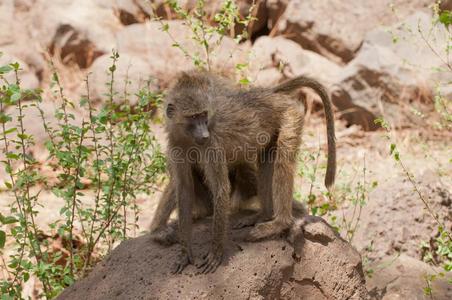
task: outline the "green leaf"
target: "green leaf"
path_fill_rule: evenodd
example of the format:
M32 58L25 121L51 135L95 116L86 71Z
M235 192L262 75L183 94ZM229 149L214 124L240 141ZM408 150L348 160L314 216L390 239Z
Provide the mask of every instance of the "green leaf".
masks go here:
M0 74L2 74L2 75L7 73L13 70L11 66L7 65L3 66L1 66L0 69Z
M21 93L19 92L21 91L17 92L11 95L11 101L13 102L17 102L21 97Z
M10 152L6 154L6 156L9 160L10 159L16 160L20 158L18 154L12 153Z
M73 284L74 282L74 281L70 276L66 275L65 275L63 280L64 282L65 283L69 286Z
M396 146L393 142L390 146L390 154L392 155L393 154L395 149L396 149Z
M2 112L0 112L0 124L3 124L11 121L13 119L10 116ZM4 133L7 134L7 132Z
M452 25L452 12L448 10L443 10L439 16L439 22L446 26L447 28L451 23Z
M169 24L167 23L163 25L161 30L164 32L167 32L169 29Z
M13 62L15 63L11 63L10 65L14 70L18 71L20 67L20 64L17 62Z
M88 99L84 97L82 98L81 98L79 103L81 107L84 107L87 103L88 105Z
M4 134L6 135L16 131L17 129L18 128L15 127L11 128L5 131ZM1 116L1 112L0 114Z
M25 140L29 138L30 137L26 134L24 134L20 133L22 134L17 134L17 135L20 139Z
M248 85L250 84L250 80L247 78L243 78L239 80L239 83L243 85Z
M6 233L2 230L0 230L0 249L3 249L5 245L6 241Z
M15 217L9 216L3 216L0 212L0 223L4 224L4 225L8 224L12 224L17 222L17 219L13 218Z

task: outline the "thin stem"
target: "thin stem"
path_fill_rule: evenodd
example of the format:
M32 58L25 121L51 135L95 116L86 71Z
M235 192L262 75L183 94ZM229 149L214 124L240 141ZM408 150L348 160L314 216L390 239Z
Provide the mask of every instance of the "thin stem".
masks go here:
M72 193L72 208L70 220L69 242L70 246L70 268L71 276L74 277L74 256L72 243L73 241L74 219L75 219L75 211L77 204L77 194L78 184L81 166L82 149L81 148L83 144L84 132L85 132L84 127L84 120L82 120L82 125L79 143L78 147L79 149L77 159L77 165L75 173L74 184Z
M448 67L449 71L452 71L452 65L447 61L435 50L431 44L424 35L424 34L421 28L420 27L420 21L418 24L418 32L419 32L422 39L434 54Z
M25 130L23 122L24 115L23 114L22 97L19 97L18 101L19 117L18 115L20 133L19 142L22 153L23 172L27 173L29 166L27 161L25 136ZM30 182L28 178L26 181L25 189L24 202L25 200L24 206L28 207L24 210L26 215L27 211L30 215L31 225L33 230L35 240L38 236L38 232L33 213L33 207L31 203L30 186ZM42 260L43 256L41 248L38 242L37 244L36 242L37 248L36 250L34 240L31 240L29 234L29 238L31 249L39 265ZM49 296L50 289L48 279L47 277L44 277L43 284L44 292ZM16 83L19 87L20 85L17 68L15 71Z
M96 165L96 189L95 206L89 231L89 236L87 240L88 242L88 248L87 257L85 258L85 262L82 273L82 277L84 277L89 261L88 257L92 254L89 254L91 248L90 247L93 241L94 225L97 220L97 215L99 207L101 187L101 171L99 167L100 157L99 150L98 139L96 134L95 125L93 121L93 110L94 110L92 106L90 97L89 80L88 75L85 80L87 92L87 99L89 112L90 124L89 122L90 127L93 137L94 149Z

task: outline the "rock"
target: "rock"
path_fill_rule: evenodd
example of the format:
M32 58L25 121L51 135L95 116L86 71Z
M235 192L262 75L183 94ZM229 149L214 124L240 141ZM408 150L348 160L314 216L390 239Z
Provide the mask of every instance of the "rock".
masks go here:
M0 58L1 64L9 63L8 59L18 60L25 69L22 73L24 86L28 88L34 88L38 86L37 79L41 80L45 66L45 62L43 58L39 47L31 39L28 31L29 19L25 11L28 9L25 5L32 5L31 1L0 0L0 32L0 55L5 52L4 59Z
M14 4L17 9L23 11L28 11L32 8L36 1L37 0L14 0Z
M255 56L251 69L252 78L256 78L256 83L264 85L268 85L276 83L280 79L284 77L292 77L300 75L306 75L317 79L326 85L330 85L337 80L341 71L341 67L316 53L311 51L302 49L299 45L292 41L281 37L274 38L263 36L256 40L253 46L252 51ZM275 82L267 82L261 79L261 71L271 69L276 71L282 71L283 75L279 72L280 76Z
M439 49L446 44L445 31L441 26L435 27L431 33L436 38L428 46L418 32L418 25L425 34L430 31L432 20L430 16L424 13L417 13L389 30L382 28L369 32L357 56L344 69L332 96L333 103L342 111L348 111L342 115L350 124L357 124L368 130L373 130L377 128L373 120L382 116L395 127L414 125L424 121L411 109L415 108L425 114L431 113L432 89L438 82L449 82L452 78L452 73L445 66L441 58L434 54L430 46Z
M402 254L395 258L387 258L381 261L375 262L369 265L369 269L374 271L368 280L367 285L370 294L376 299L388 300L397 299L426 299L447 300L452 298L452 285L446 281L452 279L451 273L444 278L437 277L431 284L432 292L432 296L426 295L423 289L428 287L425 276L437 274L442 271L440 268L434 268L425 263L404 254Z
M246 0L237 0L232 2L237 6L239 15L244 17L250 14L250 10L254 3L253 15L256 19L250 23L248 33L252 35L258 33L266 33L267 28L268 12L266 5L266 1ZM177 18L177 16L165 2L166 1L159 0L153 1L155 16L168 20L172 20ZM204 10L209 20L213 20L214 16L221 11L221 9L225 1L221 0L205 0ZM196 6L199 1L193 0L183 0L178 2L180 7L187 11L192 11L196 9ZM154 14L150 6L150 4L143 0L139 0L140 6L150 15ZM234 29L235 35L241 34L244 29L243 25L237 23Z
M286 9L290 1L291 0L267 0L266 3L266 7L268 11L268 17L267 26L269 30L276 29L281 17Z
M450 0L443 0L445 1L441 1L440 6L439 6L441 10L450 10L448 11L452 10L452 1Z
M267 34L268 28L268 10L266 5L266 1L241 0L243 1L238 1L239 14L242 16L246 16L250 14L250 9L254 3L255 7L252 12L252 16L257 18L250 23L248 32L252 37L256 35ZM238 24L235 29L236 34L240 34L244 28Z
M90 0L73 1L63 0L52 1L38 0L32 12L32 21L35 38L41 42L45 49L49 49L52 54L58 54L64 63L74 63L83 68L89 67L95 59L105 53L109 53L115 46L114 33L122 27L122 26L112 9L103 7Z
M419 86L420 81L410 69L402 65L398 57L393 52L386 48L365 43L357 57L344 69L338 84L332 91L332 100L334 104L339 110L344 112L341 116L350 124L360 125L365 130L376 130L379 126L375 124L374 120L382 116L394 126L399 127L405 124L415 122L417 117L409 110L405 109L407 105L422 96Z
M22 38L17 40L15 43L2 46L0 46L0 51L6 55L10 61L14 60L18 60L23 63L21 65L27 72L32 73L34 78L35 78L39 81L38 83L42 81L47 64L42 54L37 49L36 45L29 45L27 36L22 36ZM35 79L32 79L32 84L25 85L29 88L33 88L37 87ZM6 58L3 63L7 62Z
M129 55L135 56L147 61L154 73L155 77L166 83L170 82L178 72L194 68L193 59L186 56L182 50L173 46L176 42L190 55L197 55L205 60L205 50L193 41L191 31L184 25L182 21L164 21L169 27L169 32L171 36L166 32L162 32L162 24L158 22L148 22L141 24L133 24L124 28L116 36L119 54L126 53ZM230 38L224 37L216 48L215 52L210 57L212 70L233 70L237 62L244 58L244 52L248 49L246 45L238 45ZM212 46L218 38L214 37L211 41Z
M153 77L155 71L149 63L138 57L126 54L120 54L119 60L117 61L116 68L114 75L114 81L113 90L115 94L114 97L114 101L119 103L124 101L124 92L126 87L129 101L132 105L136 104L137 99L134 95L142 88L148 86L148 80L152 89L158 88L152 83L156 81ZM111 55L106 54L96 59L90 69L91 76L89 76L90 90L90 96L93 101L99 101L107 99L110 87L107 85L110 81L109 69L112 63ZM84 83L81 88L81 92L86 89Z
M422 201L413 189L412 184L406 180L392 180L386 184L379 186L368 195L370 200L362 209L360 220L353 238L353 244L361 254L371 261L377 261L383 258L403 253L420 260L423 258L422 242L434 243L434 239L438 232L438 225L426 209ZM449 231L452 230L452 196L450 192L450 184L446 185L438 175L432 172L426 172L418 177L417 185L433 211L438 214L439 219ZM350 207L345 213L346 219L350 221L353 214L354 207ZM342 219L342 213L337 212L338 219Z
M278 32L289 37L307 49L317 52L336 62L348 62L354 58L355 54L360 48L366 33L379 25L389 25L396 22L400 18L404 18L415 10L431 5L432 0L408 0L358 1L349 0L345 1L323 0L314 1L292 0L288 5L278 24ZM391 12L391 4L395 12Z
M2 66L17 62L20 66L20 70L18 73L20 79L21 87L27 89L34 89L39 87L39 79L27 64L18 58L13 56L6 53L2 53L4 55L0 54L0 66ZM10 71L5 77L6 80L11 83L14 83L16 80L14 72Z
M0 21L1 19L0 26L0 46L4 44L12 43L14 40L13 22L14 18L14 0L0 0Z
M295 249L288 243L282 239L264 241L256 243L243 243L239 246L233 242L227 250L227 262L219 267L215 273L206 275L196 275L197 269L193 266L189 266L179 275L172 275L170 271L180 251L180 246L176 245L168 248L153 243L147 235L123 242L104 261L99 263L88 276L63 291L58 299L125 299L148 298L173 299L365 299L367 295L361 261L359 254L337 235L322 219L313 217L305 229L305 238L298 236L295 240ZM194 240L194 250L197 258L210 246L210 221L195 225Z
M112 9L122 24L127 25L144 22L149 16L142 8L139 2L144 2L146 1L126 0L117 0L113 1L109 0L95 0L100 6ZM149 1L147 4L150 5Z
M386 48L392 51L406 68L415 71L421 79L426 81L430 85L440 81L448 81L452 80L452 76L449 67L444 63L446 62L444 48L448 41L449 37L449 32L444 26L440 24L433 26L434 20L430 13L420 12L416 12L400 22L389 28L378 28L368 33L365 40L367 44ZM403 80L409 79L402 77ZM422 34L417 31L421 30ZM414 75L410 74L405 77ZM435 54L435 50L439 55Z

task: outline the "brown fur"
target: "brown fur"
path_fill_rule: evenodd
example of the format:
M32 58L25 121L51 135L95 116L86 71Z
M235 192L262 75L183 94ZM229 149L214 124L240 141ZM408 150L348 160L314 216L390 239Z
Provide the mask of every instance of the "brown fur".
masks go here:
M185 253L176 271L180 272L189 263L193 263L191 244L192 207L195 196L195 184L192 170L197 169L201 171L212 194L213 204L213 229L211 249L198 266L206 273L215 271L222 260L229 222L231 186L229 171L238 165L249 165L257 168L257 196L262 202L263 212L271 221L259 224L251 231L250 240L256 240L280 233L293 225L292 198L297 153L301 141L304 113L303 104L289 94L301 87L310 87L319 94L324 104L327 124L328 146L328 162L325 183L329 189L334 182L335 166L335 151L334 122L330 100L323 86L314 80L301 76L271 88L261 88L241 89L229 83L224 79L207 72L182 73L170 91L166 100L168 141L170 158L169 169L175 185L179 222L180 239ZM194 130L192 125L192 119L202 121ZM197 154L196 159L188 159L193 150ZM208 116L205 122L197 116Z
M262 203L257 197L257 184L256 171L248 166L244 165L230 172L230 179L232 188L231 195L231 202L233 203L231 209L231 214L237 214L240 216L231 228L237 229L254 225L259 221L267 220L271 218L271 211L266 213L262 211L269 210L269 208L261 208ZM170 179L161 196L150 227L151 238L162 245L169 246L178 242L177 231L177 224L173 221L169 222L170 215L176 208L176 198L175 194L176 190L174 180ZM202 176L199 172L193 172L196 196L193 202L192 219L195 221L213 214L212 200L212 195L208 189ZM299 218L307 214L303 204L293 199L293 214ZM259 210L256 213L256 206ZM248 214L244 215L245 211Z

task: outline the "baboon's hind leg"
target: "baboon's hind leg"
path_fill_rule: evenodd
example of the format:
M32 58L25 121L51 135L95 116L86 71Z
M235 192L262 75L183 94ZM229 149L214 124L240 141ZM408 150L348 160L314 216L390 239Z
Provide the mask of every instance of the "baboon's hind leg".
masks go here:
M272 191L271 183L272 181L273 170L271 152L269 149L260 159L257 172L255 170L255 178L257 174L257 182L254 183L256 188L255 193L257 193L257 199L260 204L260 211L248 216L244 216L237 220L233 226L233 229L238 229L249 226L252 226L260 222L267 221L271 219L273 214Z
M293 193L294 177L296 165L296 159L301 139L303 116L300 110L294 109L289 109L284 115L281 121L281 126L276 146L277 146L275 158L273 164L272 192L274 212L274 219L268 222L257 224L250 234L249 240L258 240L279 234L291 227L294 221L292 211ZM271 184L269 183L262 183L258 182L258 184Z

